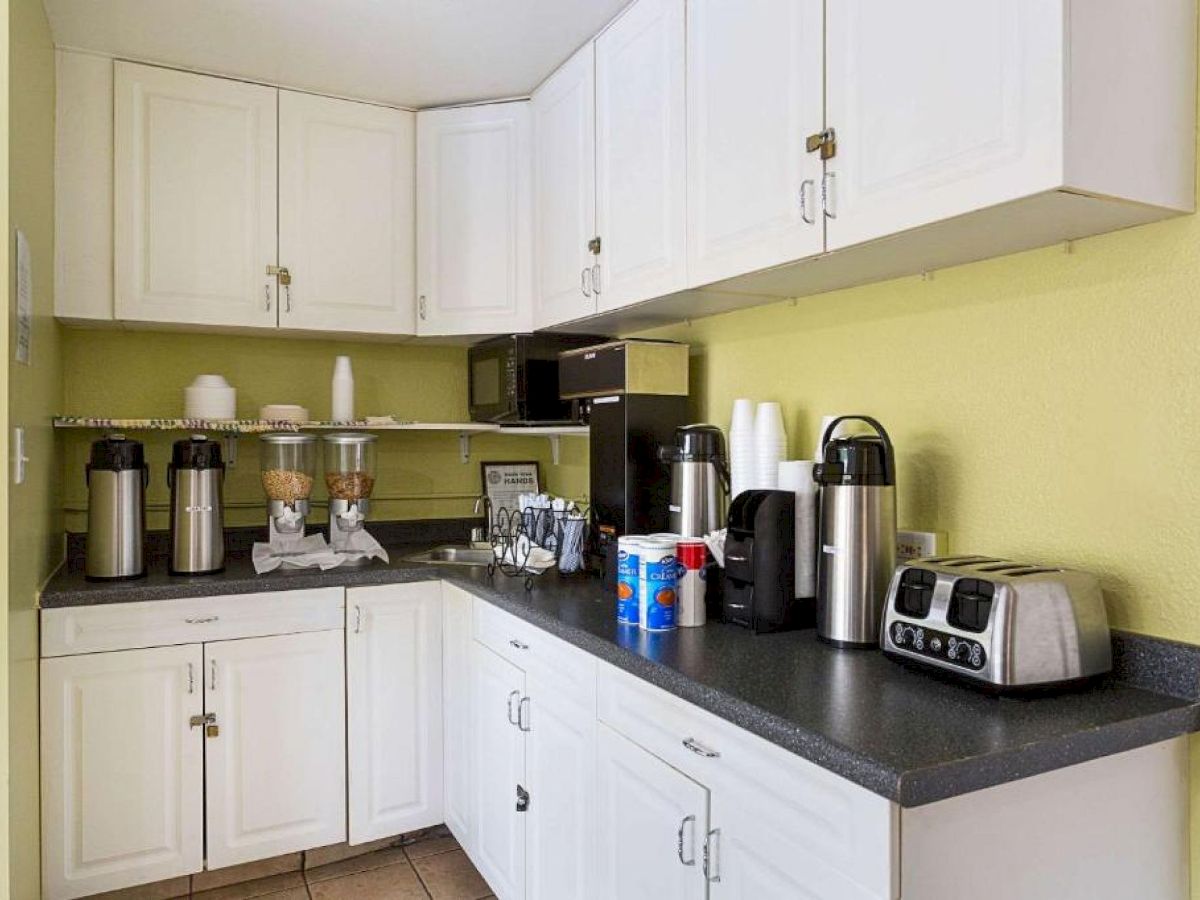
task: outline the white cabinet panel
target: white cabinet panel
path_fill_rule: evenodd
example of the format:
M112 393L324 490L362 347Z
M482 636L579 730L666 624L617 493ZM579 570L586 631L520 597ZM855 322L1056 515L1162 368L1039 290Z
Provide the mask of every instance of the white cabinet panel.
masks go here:
M274 327L277 322L273 282L265 268L276 262L276 140L277 90L268 87L121 62L115 63L115 178L115 310L118 319L185 324Z
M517 810L518 788L525 789L525 734L517 725L518 710L525 687L524 675L519 669L481 645L474 646L472 716L474 731L474 860L480 872L501 900L512 900L525 896L526 840L525 814Z
M831 213L827 235L828 248L836 249L1061 186L1063 179L1064 12L1062 3L1045 0L917 0L899 5L885 0L842 0L827 7L827 123L838 132L837 156L827 163Z
M203 863L203 739L201 731L190 727L189 718L202 714L201 646L186 646L96 654L45 660L41 663L41 740L43 847L43 896L51 900L63 900L200 871Z
M414 334L415 326L415 113L282 90L279 99L279 259L291 274L291 287L281 287L280 325L287 328L384 334Z
M688 283L698 285L817 254L824 250L824 222L818 195L823 168L819 155L805 152L805 138L824 129L823 0L692 0L688 8L687 90L688 136Z
M598 897L635 900L704 900L707 886L702 864L703 848L708 829L708 793L706 789L601 723L598 744Z
M205 711L215 715L218 734L206 739L207 789L207 858L212 869L346 840L346 755L343 636L340 630L212 643L205 646Z
M472 658L475 644L472 635L472 620L473 598L453 585L443 584L443 634L444 808L446 825L464 847L473 848L472 797L475 729L472 714Z
M346 651L348 722L349 843L357 844L442 823L442 619L440 582L350 588L347 593Z
M503 333L529 330L531 323L532 271L532 155L529 105L528 101L424 111L417 114L417 221L418 334L427 335Z
M686 287L685 13L683 0L639 0L596 39L596 103L597 231L601 238L598 308L606 311Z
M596 306L590 275L594 260L587 244L595 235L595 51L590 41L536 90L532 97L535 199L534 207L535 261L534 327L551 326L595 313Z

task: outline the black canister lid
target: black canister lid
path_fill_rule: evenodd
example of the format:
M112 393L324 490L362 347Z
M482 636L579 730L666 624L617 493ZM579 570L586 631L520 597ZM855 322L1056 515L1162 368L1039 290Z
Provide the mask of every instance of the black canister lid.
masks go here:
M89 469L94 470L107 470L111 471L140 470L145 468L144 449L143 444L139 441L127 439L120 435L112 435L93 442L91 448Z
M693 424L676 428L674 446L665 448L662 454L665 460L682 462L689 461L701 462L725 459L725 446L723 433L719 427L708 424Z
M822 437L824 441L823 461L814 467L813 478L819 485L853 485L874 486L895 484L895 464L893 447L887 432L879 422L868 416L843 416L830 423ZM873 435L827 438L835 432L840 421L856 421L866 422L877 432Z
M218 441L208 439L203 435L194 435L189 439L180 440L173 443L171 466L176 469L216 469L223 468L221 445Z

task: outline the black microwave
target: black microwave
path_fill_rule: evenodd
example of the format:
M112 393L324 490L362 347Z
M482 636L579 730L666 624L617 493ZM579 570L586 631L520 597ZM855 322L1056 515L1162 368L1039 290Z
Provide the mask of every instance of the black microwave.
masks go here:
M472 421L519 425L572 423L578 421L578 403L559 398L558 354L563 351L604 343L610 339L603 336L562 334L513 334L490 339L468 348L469 413Z

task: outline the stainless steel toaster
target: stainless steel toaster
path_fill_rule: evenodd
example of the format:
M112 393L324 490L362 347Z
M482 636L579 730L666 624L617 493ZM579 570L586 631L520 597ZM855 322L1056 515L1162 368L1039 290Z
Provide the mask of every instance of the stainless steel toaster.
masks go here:
M1104 673L1111 669L1111 641L1100 583L1095 576L1078 570L1025 564L980 555L909 560L897 567L890 582L879 642L885 653L935 667L996 688L1005 689L1064 684Z

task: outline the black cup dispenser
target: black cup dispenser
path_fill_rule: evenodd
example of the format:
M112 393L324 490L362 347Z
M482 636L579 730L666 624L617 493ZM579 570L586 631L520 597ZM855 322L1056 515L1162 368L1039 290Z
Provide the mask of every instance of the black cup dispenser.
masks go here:
M795 494L789 491L753 490L741 493L731 505L725 547L724 591L722 617L724 621L750 628L757 633L785 630L801 626L801 605L795 599Z

